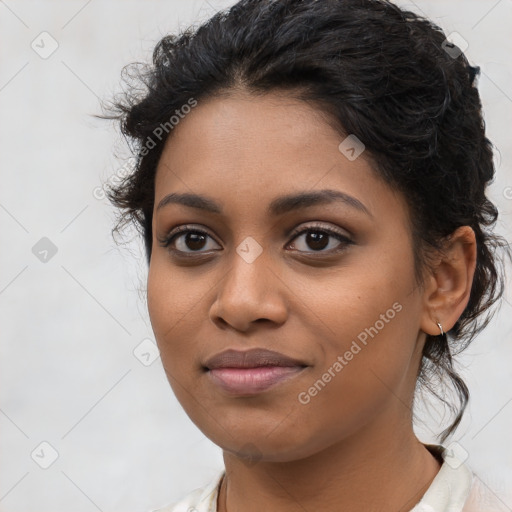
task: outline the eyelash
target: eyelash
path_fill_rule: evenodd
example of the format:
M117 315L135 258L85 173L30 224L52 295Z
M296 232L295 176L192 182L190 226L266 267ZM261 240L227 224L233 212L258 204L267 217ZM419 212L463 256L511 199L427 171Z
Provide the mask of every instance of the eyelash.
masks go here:
M341 233L331 228L328 228L320 224L313 224L301 229L294 230L289 236L292 237L290 241L287 245L304 233L315 232L319 232L324 233L335 238L341 242L341 247L336 248L328 251L299 251L300 253L313 254L326 254L330 255L339 253L346 249L346 246L354 244L354 242ZM208 232L197 228L193 228L189 225L183 225L159 241L161 246L167 248L171 252L175 254L179 257L195 257L209 251L193 251L187 252L169 247L173 241L181 235L189 233L198 233L214 239Z

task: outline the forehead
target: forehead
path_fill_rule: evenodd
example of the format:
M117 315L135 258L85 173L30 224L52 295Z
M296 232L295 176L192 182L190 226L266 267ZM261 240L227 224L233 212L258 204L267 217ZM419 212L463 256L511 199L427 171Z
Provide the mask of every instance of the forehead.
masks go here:
M330 189L339 191L356 198L376 215L381 211L405 207L404 200L379 177L365 151L352 161L338 148L348 135L342 134L328 122L325 114L313 105L281 93L260 95L238 93L209 99L201 102L175 126L164 147L157 170L155 189L155 206L169 193L194 193L217 198L219 203L226 205L226 210L239 213L241 209L256 211L264 208L267 212L273 199L289 193Z

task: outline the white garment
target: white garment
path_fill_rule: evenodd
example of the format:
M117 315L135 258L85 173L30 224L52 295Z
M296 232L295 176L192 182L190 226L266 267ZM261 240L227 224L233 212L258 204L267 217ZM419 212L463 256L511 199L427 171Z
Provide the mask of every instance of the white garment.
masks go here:
M461 461L451 453L449 459L445 454L444 448L440 446L427 445L430 450L435 449L443 458L443 462L439 471L419 503L412 508L409 512L511 512L509 508ZM219 474L206 485L196 489L188 494L180 501L149 512L217 512L217 498L220 484L225 472L223 469Z

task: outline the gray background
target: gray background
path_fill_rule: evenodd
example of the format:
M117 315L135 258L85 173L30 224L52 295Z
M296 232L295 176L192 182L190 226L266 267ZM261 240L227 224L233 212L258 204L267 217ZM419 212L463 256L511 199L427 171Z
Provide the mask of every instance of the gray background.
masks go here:
M121 66L138 59L147 61L156 42L166 33L206 19L218 9L235 2L189 0L143 1L0 1L0 168L3 176L0 192L0 296L1 320L0 371L0 512L43 512L146 511L177 499L193 488L203 485L223 467L221 452L190 421L173 396L157 355L144 297L146 270L141 243L131 231L126 245L117 247L110 236L115 214L106 199L97 199L93 190L119 171L128 153L118 132L110 123L90 117L100 111L98 98L108 98L119 89ZM483 99L488 136L500 150L496 155L497 177L489 193L502 212L497 231L510 238L512 199L510 124L512 120L512 42L508 35L512 20L512 1L422 1L398 3L433 18L448 34L456 30L470 43L465 55L483 70L478 86ZM473 400L463 423L453 438L483 481L512 508L512 446L511 306L506 301L495 319L460 359L461 370L469 385ZM421 411L417 432L423 441L432 442L441 410L435 409L430 416ZM59 48L45 59L40 54L51 49L52 36ZM59 456L46 470L41 467L52 462L52 446Z

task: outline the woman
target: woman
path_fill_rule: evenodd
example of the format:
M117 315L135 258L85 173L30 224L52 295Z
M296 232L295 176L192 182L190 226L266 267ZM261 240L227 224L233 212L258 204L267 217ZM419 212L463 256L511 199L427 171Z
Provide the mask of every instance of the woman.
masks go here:
M243 0L195 30L164 37L154 49L153 64L140 74L148 89L134 85L106 117L120 120L123 133L135 143L137 161L134 172L108 194L122 214L117 228L132 220L144 236L149 269L147 293L150 318L168 381L190 419L223 451L225 468L213 482L160 511L259 511L263 510L468 511L499 510L499 501L464 462L463 447L422 444L413 433L412 410L416 386L425 386L443 400L444 390L438 383L451 383L458 398L453 421L441 434L443 444L459 423L468 399L468 389L452 367L452 355L463 349L488 322L490 309L502 295L503 282L494 251L507 243L492 232L498 211L484 193L494 174L491 143L485 136L479 95L474 83L479 72L433 23L384 0Z

